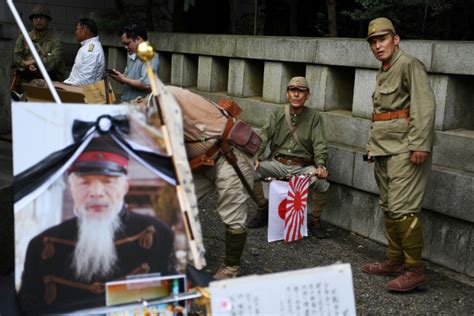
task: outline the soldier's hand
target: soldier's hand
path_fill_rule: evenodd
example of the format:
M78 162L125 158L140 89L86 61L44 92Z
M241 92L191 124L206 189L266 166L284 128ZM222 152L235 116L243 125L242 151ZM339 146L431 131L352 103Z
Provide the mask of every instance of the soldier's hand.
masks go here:
M260 160L256 159L254 163L254 170L257 170L258 169L260 164Z
M412 151L411 156L411 163L414 165L420 165L428 158L429 154L429 152L421 151Z
M38 71L36 70L38 69L34 66L36 65L31 64L33 65L29 65L28 67L29 71L34 72Z
M322 179L323 179L327 178L328 174L328 172L324 165L318 165L316 169L316 177Z

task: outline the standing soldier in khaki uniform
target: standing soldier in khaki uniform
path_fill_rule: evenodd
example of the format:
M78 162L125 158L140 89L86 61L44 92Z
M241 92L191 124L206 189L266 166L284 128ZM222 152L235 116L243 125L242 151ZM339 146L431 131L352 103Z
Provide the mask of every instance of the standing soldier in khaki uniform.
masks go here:
M45 67L52 80L60 81L64 80L65 65L62 56L62 44L48 28L49 23L52 19L47 7L43 5L36 5L32 10L28 18L32 21L33 29L29 34ZM36 78L41 78L41 74L30 50L23 36L24 35L20 35L16 42L14 53L14 63L18 68L18 74L23 82L30 81Z
M261 158L268 144L270 143L270 160L256 161L257 178L254 184L254 192L259 202L257 215L246 225L250 228L262 227L267 224L268 218L267 206L260 180L269 177L278 178L290 175L309 174L316 175L311 179L312 197L312 209L309 219L309 228L312 234L319 238L326 238L327 234L320 222L320 216L326 200L326 192L330 186L326 179L328 173L325 166L327 158L327 146L323 122L318 111L304 106L310 94L307 80L303 77L293 77L287 87L287 97L290 104L273 113L268 124L263 129L261 135L262 143L257 156Z
M377 75L377 82L373 98L374 111L372 117L371 133L368 144L368 160L375 163L375 177L380 191L379 204L384 213L385 227L389 246L387 259L381 263L366 264L362 269L364 273L379 275L393 275L397 277L386 284L388 290L402 292L414 290L425 282L425 275L421 260L423 243L421 223L419 217L422 202L431 171L431 156L434 134L435 100L424 65L417 59L407 54L398 47L400 40L391 21L385 18L377 18L369 23L367 40L376 59L383 63Z

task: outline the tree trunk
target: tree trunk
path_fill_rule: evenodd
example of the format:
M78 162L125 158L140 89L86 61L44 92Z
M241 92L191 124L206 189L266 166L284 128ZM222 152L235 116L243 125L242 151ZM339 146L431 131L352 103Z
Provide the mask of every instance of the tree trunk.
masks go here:
M124 4L123 6L123 1L121 0L115 0L115 5L121 17L122 16L125 14Z
M185 32L186 30L186 20L184 10L183 11L184 1L182 0L175 0L174 2L173 15L172 13L173 23L173 32Z
M328 22L329 36L332 37L337 37L337 30L336 11L336 0L326 0L327 9L328 13Z
M230 30L231 34L236 34L236 18L234 5L234 1L232 0L228 0L229 9L230 17Z

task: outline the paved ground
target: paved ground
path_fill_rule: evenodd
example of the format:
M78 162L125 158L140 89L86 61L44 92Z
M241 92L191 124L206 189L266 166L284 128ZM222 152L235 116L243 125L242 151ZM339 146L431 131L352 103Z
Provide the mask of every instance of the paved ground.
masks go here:
M384 257L385 247L374 242L338 228L329 226L331 235L329 239L319 240L312 236L301 241L287 244L281 242L267 243L266 238L266 227L249 231L249 236L242 262L243 275L262 274L322 266L337 262L350 263L352 267L356 306L358 315L474 315L474 279L455 273L431 263L426 262L428 282L423 288L411 294L398 294L388 293L384 288L385 282L389 281L391 277L370 276L360 272L360 267L365 263L379 260ZM224 229L214 208L216 197L212 196L202 203L201 221L207 254L206 254L208 265L206 270L211 273L216 271L223 255L224 239Z

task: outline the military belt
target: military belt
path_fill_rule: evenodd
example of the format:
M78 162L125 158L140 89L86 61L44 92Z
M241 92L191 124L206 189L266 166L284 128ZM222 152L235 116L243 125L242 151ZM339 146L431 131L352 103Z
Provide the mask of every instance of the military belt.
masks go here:
M303 167L311 165L313 165L313 160L283 155L276 155L274 159L279 162L286 165L299 166Z
M372 113L372 121L382 121L395 119L402 118L409 118L410 116L410 110L409 108L397 111L386 112L380 113Z

